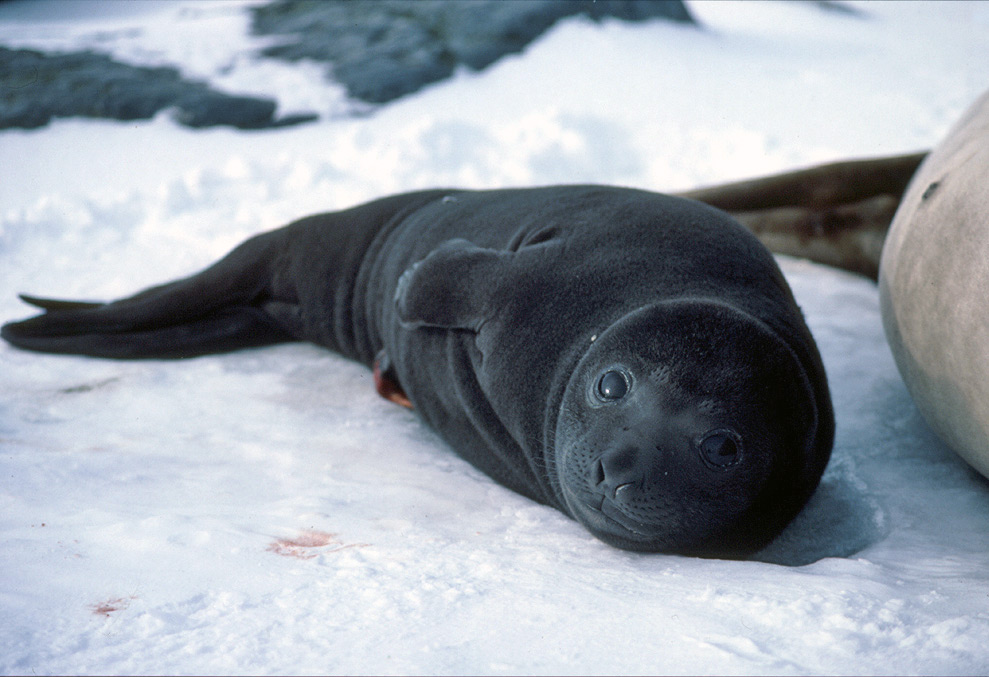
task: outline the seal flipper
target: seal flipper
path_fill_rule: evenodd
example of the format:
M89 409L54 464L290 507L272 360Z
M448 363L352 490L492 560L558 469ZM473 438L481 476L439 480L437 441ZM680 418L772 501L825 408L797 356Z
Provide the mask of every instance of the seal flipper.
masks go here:
M21 296L24 301L46 310L44 314L23 321L6 324L0 330L0 335L13 345L29 350L123 359L154 358L180 358L296 340L298 336L298 306L290 299L274 299L268 293L268 264L272 257L274 240L266 236L259 236L242 244L220 261L197 275L146 290L130 297L106 304Z
M20 348L42 352L85 355L121 359L162 358L181 358L296 340L261 309L249 306L219 310L205 317L180 324L144 329L99 331L95 326L87 333L61 334L53 326L65 326L66 318L57 317L71 311L50 311L43 315L21 322L4 325L0 332L7 341ZM96 316L112 303L91 310Z
M19 298L24 302L47 311L72 310L95 308L105 304L98 302L92 302L52 299L39 297L23 294L18 294Z
M492 314L493 292L504 278L516 253L479 247L466 240L454 239L443 243L423 259L413 265L402 274L396 288L395 301L399 319L406 328L434 327L477 331Z

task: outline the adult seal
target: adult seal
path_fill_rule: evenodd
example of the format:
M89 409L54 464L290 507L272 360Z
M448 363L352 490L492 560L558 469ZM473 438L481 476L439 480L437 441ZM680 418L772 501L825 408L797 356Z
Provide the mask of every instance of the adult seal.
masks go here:
M989 478L989 317L987 313L987 291L989 287L989 196L986 177L989 170L989 91L975 102L925 160L912 181L895 216L882 252L879 293L885 332L902 377L923 416L944 441L981 474Z
M725 213L694 201L636 190L594 186L482 191L425 191L393 196L343 211L312 216L246 241L205 272L104 305L24 297L47 312L3 327L2 336L23 349L116 358L182 357L291 340L308 340L374 367L379 390L392 399L408 402L461 456L503 485L572 516L606 543L632 550L735 557L749 555L772 540L807 502L826 466L833 442L833 411L821 359L792 295L769 251Z

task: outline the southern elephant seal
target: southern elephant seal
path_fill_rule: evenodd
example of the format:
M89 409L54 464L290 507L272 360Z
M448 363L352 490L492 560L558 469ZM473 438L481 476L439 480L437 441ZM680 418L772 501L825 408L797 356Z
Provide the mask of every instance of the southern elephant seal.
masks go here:
M880 301L885 332L900 372L921 413L941 438L981 474L989 478L989 91L974 103L919 167L896 213L882 252L879 281Z
M595 186L481 191L427 191L394 196L343 211L312 216L247 241L206 271L105 305L24 297L47 312L3 327L3 338L25 349L116 358L184 357L290 340L308 340L374 367L380 392L408 404L463 457L503 485L574 517L601 539L621 548L712 556L746 556L772 540L800 510L814 490L831 453L835 420L819 353L775 260L758 240L725 213L694 201L637 190Z

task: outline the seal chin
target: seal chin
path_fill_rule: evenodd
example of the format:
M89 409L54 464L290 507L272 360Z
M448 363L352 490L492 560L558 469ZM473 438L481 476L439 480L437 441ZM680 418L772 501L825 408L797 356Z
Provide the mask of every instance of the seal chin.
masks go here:
M690 545L679 541L678 534L682 534L675 512L663 508L655 519L646 520L631 513L630 509L624 506L647 501L655 505L656 501L635 495L637 491L630 483L618 488L614 497L593 490L586 485L579 498L568 488L564 490L571 513L596 537L611 545L629 550L653 552L671 552L687 549Z
M627 514L611 500L602 496L599 503L587 502L571 505L571 510L577 519L598 539L613 546L628 550L647 552L673 552L682 549L682 544L677 544L671 537L671 530L668 525L644 523L635 519Z
M598 539L612 546L631 551L725 558L745 557L759 548L746 542L733 533L733 524L717 524L702 512L693 515L678 509L673 504L665 505L658 516L647 521L631 514L629 509L623 506L623 501L599 495L568 502L571 514ZM654 506L657 502L656 497L641 496L638 500L642 502L648 501Z

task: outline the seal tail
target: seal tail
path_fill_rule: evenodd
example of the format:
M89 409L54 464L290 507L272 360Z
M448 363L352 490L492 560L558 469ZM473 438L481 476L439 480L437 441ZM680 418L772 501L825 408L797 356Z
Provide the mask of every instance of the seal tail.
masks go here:
M297 340L298 304L294 299L278 299L270 295L268 263L272 258L274 242L270 237L259 236L242 244L216 264L196 275L145 290L133 296L109 303L58 300L21 295L22 300L45 311L36 317L4 325L0 331L3 338L15 346L32 351L86 355L116 359L179 358Z

